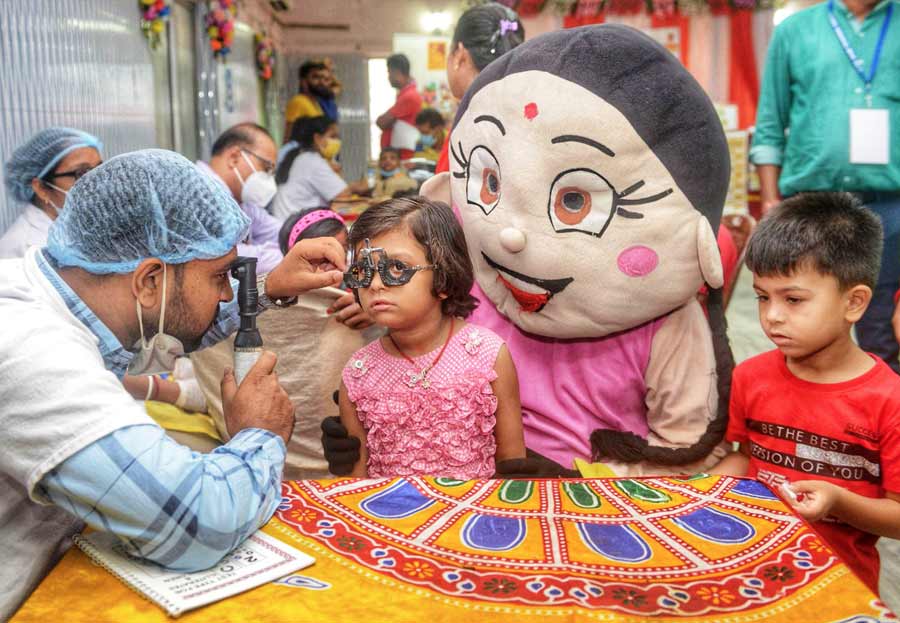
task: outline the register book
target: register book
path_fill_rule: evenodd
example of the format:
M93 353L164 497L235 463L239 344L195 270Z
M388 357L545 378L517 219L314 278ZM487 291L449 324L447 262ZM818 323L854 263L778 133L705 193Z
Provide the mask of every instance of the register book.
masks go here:
M107 532L93 532L87 535L75 535L74 541L93 561L105 568L133 589L165 609L171 617L176 617L188 610L212 603L275 580L314 563L313 558L258 530L211 569L193 573L183 573L167 570L155 564L135 558L127 553L118 538Z

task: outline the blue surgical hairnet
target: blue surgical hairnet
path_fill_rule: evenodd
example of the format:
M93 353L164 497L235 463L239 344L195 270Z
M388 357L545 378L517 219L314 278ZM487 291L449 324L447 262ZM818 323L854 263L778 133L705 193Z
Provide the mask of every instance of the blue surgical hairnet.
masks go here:
M35 178L42 178L53 169L67 154L76 149L88 147L102 152L102 144L98 138L79 130L63 127L53 127L40 131L15 150L5 167L5 184L10 193L19 201L30 202L35 195L30 183Z
M93 274L131 273L143 259L156 258L170 264L179 264L198 259L211 259L224 256L246 235L250 222L224 185L198 170L193 163L177 153L154 148L121 155L111 159L83 176L68 194L63 208L50 230L46 250L61 267L80 267Z

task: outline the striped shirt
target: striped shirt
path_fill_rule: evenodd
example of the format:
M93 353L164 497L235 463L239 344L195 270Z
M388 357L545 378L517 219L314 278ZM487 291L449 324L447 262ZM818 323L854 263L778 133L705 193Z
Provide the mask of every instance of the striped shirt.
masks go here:
M242 430L227 443L208 454L196 453L170 439L160 427L148 424L123 427L76 452L45 475L36 489L37 495L78 517L91 527L117 534L133 554L176 570L191 571L210 567L271 518L280 499L280 483L285 454L284 440L269 431L254 428ZM122 378L132 357L108 328L57 274L45 253L37 257L42 273L60 294L72 314L99 339L98 347L107 368ZM237 303L233 300L221 305L213 326L204 337L202 346L210 346L231 334L238 326Z

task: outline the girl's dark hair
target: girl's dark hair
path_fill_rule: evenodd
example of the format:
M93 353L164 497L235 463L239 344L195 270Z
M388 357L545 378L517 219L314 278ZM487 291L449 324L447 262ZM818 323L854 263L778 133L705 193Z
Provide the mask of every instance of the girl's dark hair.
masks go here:
M461 42L471 56L475 67L480 71L494 60L524 42L525 35L524 28L515 11L499 3L492 2L473 7L464 12L458 20L451 43L451 51L455 51ZM516 22L518 29L501 34L501 20Z
M287 182L291 166L296 157L302 152L315 150L314 137L325 133L336 122L327 116L323 115L314 117L301 117L293 123L290 136L290 141L294 141L299 144L286 153L276 172L276 184L282 184Z
M342 231L346 231L345 225L338 220L333 218L328 218L316 222L310 225L299 234L297 241L305 239L328 237L333 237L337 235ZM278 238L281 251L285 256L289 251L288 242L292 230L295 224L306 215L319 210L330 210L328 206L308 209L291 214L285 221L280 229Z
M474 282L474 273L462 228L450 208L444 203L431 201L421 196L415 196L387 200L371 207L361 214L350 230L349 243L355 255L357 246L367 238L372 239L387 232L406 227L415 239L425 250L427 262L434 265L433 295L437 296L442 293L448 296L442 302L442 313L448 316L467 317L479 303L470 293Z

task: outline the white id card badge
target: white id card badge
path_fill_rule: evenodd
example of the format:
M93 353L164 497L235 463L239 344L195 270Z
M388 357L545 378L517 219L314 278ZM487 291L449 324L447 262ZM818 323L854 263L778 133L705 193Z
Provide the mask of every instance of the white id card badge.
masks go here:
M890 149L889 142L889 111L885 109L850 109L850 164L865 164L888 165Z

